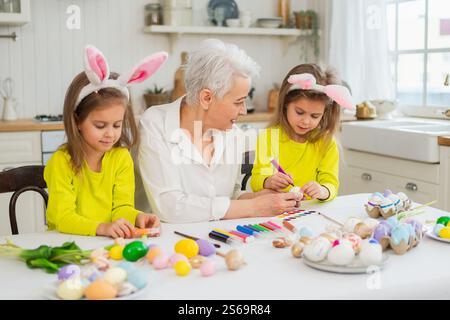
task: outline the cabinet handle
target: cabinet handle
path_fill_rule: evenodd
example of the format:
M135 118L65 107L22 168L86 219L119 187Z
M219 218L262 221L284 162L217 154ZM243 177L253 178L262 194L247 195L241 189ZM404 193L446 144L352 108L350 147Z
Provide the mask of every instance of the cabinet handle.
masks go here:
M414 183L407 183L405 187L405 189L412 191L416 191L418 190L418 186Z
M372 179L372 178L371 174L367 173L363 173L361 176L362 179L367 181L371 181Z

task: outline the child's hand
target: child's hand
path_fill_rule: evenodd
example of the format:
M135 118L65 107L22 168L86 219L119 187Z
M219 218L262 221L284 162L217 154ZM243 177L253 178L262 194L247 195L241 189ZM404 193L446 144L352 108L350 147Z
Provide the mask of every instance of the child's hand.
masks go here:
M96 235L101 236L108 236L114 238L132 238L134 235L134 228L132 224L127 220L122 218L110 223L102 223L98 226L96 231Z
M315 181L312 181L307 183L302 187L302 191L306 194L312 199L326 200L330 196L329 191L329 190L321 185Z
M140 212L136 218L135 223L136 227L141 228L155 228L160 226L160 222L159 218L155 214L151 214Z
M265 179L263 187L266 189L272 189L278 191L280 191L290 185L294 185L292 177L288 175L284 174L280 172L278 172L273 175Z

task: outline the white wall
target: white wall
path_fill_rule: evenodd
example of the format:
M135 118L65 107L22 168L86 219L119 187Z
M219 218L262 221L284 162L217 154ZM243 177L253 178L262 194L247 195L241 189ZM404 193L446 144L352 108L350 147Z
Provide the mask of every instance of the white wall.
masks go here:
M170 49L168 36L158 34L144 34L142 30L144 23L144 5L155 0L31 0L31 22L21 27L0 26L0 34L18 33L19 39L15 42L9 39L0 39L0 78L12 77L16 83L15 96L19 103L17 111L20 118L30 118L38 114L61 114L65 91L74 76L82 70L82 48L88 43L93 44L102 50L108 59L111 69L121 73L132 67L140 58L152 52ZM302 47L299 41L290 47L287 53L283 55L283 41L276 37L260 36L229 36L215 36L224 41L233 42L247 51L262 67L261 77L255 81L255 103L257 110L266 110L267 93L275 82L280 83L286 72L294 65L305 62L300 60ZM180 52L194 49L205 36L189 35L181 38L174 47L168 62L154 77L132 90L133 103L136 110L141 110L143 103L141 95L142 90L156 83L169 89L173 88L173 76L180 62ZM252 10L254 18L276 16L277 0L236 0L240 9ZM322 30L327 27L328 21L322 18L328 16L331 0L293 0L290 7L294 11L311 8L318 12ZM66 28L67 7L72 4L78 5L81 9L81 30L70 30ZM208 0L193 0L195 21L205 20ZM323 32L321 43L321 60L326 59L327 53L327 32ZM3 106L0 101L0 115Z

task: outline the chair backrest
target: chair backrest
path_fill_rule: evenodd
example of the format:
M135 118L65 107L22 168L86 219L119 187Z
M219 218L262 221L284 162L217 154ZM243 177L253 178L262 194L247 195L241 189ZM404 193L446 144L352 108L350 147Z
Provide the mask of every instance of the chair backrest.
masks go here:
M255 155L255 151L246 151L243 156L243 162L241 168L241 174L245 174L244 175L242 182L241 189L242 191L246 190L246 187L247 183L251 176Z
M0 193L14 192L9 203L9 213L11 229L13 235L18 234L18 231L16 215L16 205L18 198L23 192L30 191L38 192L44 198L45 206L47 206L48 200L48 195L45 189L47 187L43 176L45 166L39 165L32 165L28 166L24 166L0 172Z

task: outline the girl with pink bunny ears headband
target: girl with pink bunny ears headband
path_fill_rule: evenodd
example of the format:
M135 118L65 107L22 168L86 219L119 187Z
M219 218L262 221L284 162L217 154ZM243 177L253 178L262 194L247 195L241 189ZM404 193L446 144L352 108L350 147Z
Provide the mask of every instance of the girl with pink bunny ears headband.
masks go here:
M121 76L117 79L109 79L110 73L109 67L105 57L99 49L89 44L85 49L85 73L88 78L90 83L83 88L80 93L75 104L75 108L87 96L104 88L115 88L122 92L125 97L129 100L129 92L127 86L144 81L154 74L167 59L168 56L166 52L159 52L144 58L129 72Z

